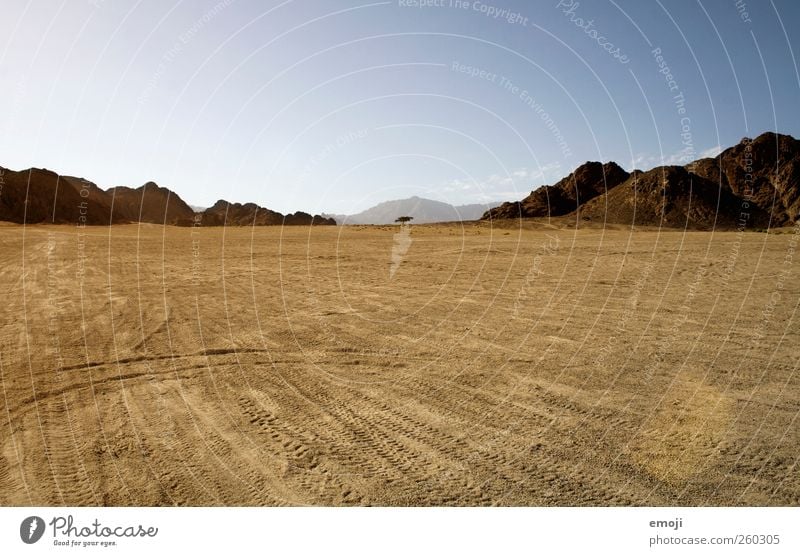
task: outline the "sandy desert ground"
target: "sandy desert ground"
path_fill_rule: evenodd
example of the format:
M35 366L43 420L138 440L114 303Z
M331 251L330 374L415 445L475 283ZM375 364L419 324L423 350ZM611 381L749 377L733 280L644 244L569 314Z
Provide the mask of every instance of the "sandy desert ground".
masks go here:
M800 400L798 302L800 298L800 256L795 252L800 228L764 233L552 229L544 225L468 225L395 227L187 228L130 225L81 229L67 226L0 226L0 383L0 505L800 505Z

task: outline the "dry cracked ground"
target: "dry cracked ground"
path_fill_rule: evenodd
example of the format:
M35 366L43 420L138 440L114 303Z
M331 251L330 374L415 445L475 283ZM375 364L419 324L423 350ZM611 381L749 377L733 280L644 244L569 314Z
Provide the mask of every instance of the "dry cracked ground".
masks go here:
M800 228L764 233L552 228L542 224L497 228L485 223L443 226L196 229L135 225L95 228L0 225L0 384L0 505L800 505L800 379L798 375L800 256L795 251Z

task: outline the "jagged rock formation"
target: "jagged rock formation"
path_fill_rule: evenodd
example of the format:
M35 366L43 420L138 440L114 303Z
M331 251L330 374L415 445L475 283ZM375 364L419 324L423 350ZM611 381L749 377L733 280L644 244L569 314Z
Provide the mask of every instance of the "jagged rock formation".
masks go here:
M219 201L212 207L198 214L176 194L150 181L139 188L115 187L105 191L93 183L81 178L59 175L47 169L31 169L18 172L0 168L0 221L33 224L39 223L101 225L134 222L188 226L200 224L205 226L278 225L336 225L335 219L298 212L285 216L252 203L242 204Z
M253 226L282 225L336 225L335 219L312 215L302 212L298 212L284 216L280 213L259 206L253 203L242 204L238 203L230 203L224 200L219 200L211 207L199 214L200 224L204 226Z
M680 166L661 166L645 172L637 172L619 186L583 205L577 214L581 219L621 224L695 229L734 228L739 225L743 208L742 201L729 190L720 187L710 180L699 176ZM746 212L747 216L740 222L748 227L752 226L765 227L768 221L767 213L752 205Z
M337 225L335 219L318 215L313 215L300 211L294 212L296 213L286 215L284 221L284 225Z
M554 186L545 186L534 191L519 203L506 203L484 215L486 219L571 215L578 220L590 220L608 223L684 227L696 229L783 226L793 224L800 214L800 142L790 136L767 132L752 140L747 138L713 158L700 159L685 166L662 166L643 172L636 170L628 174L612 162L604 164L597 162L586 163Z
M787 225L796 221L800 212L800 142L790 136L767 132L754 139L745 138L738 144L725 150L714 158L698 160L686 166L693 172L728 190L741 199L754 205L772 216L771 226Z
M205 226L242 226L265 225L281 225L284 217L279 213L260 207L253 203L230 203L224 200L220 200L200 214L200 223Z
M559 216L568 214L578 209L581 205L615 187L627 179L630 175L615 163L586 162L565 178L551 186L543 186L534 191L520 202L505 203L485 213L482 219L503 219L507 218Z
M114 208L119 210L129 221L165 224L176 224L181 221L193 218L195 212L178 195L166 188L159 186L153 182L149 182L138 188L120 187L109 188L105 193L113 198Z
M80 178L62 177L54 172L44 169L32 169L21 171L13 171L2 168L0 174L2 189L0 189L0 220L11 222L32 224L40 223L100 225L127 221L119 211L112 212L110 200L106 197L104 192L94 184Z

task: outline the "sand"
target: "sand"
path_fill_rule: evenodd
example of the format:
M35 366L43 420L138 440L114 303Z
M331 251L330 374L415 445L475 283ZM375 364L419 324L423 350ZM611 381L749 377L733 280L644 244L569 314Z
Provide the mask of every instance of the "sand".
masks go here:
M543 225L492 227L487 224L412 226L409 237L398 236L400 227L186 228L129 225L80 229L68 226L0 226L0 384L0 505L589 505L800 505L800 377L798 373L799 228L766 233L550 228Z

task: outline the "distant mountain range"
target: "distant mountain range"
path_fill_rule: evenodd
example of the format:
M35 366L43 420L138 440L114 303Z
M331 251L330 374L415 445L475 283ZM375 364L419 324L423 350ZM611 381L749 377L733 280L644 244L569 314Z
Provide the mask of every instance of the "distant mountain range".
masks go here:
M359 213L351 215L325 215L332 217L340 224L368 224L381 225L394 223L396 219L402 216L411 216L414 224L479 220L486 211L498 206L500 202L455 206L439 201L414 196L409 198L383 202Z
M189 206L177 194L150 181L138 188L116 187L104 190L86 179L60 175L45 169L14 171L0 167L0 220L18 223L65 223L95 225L136 222L185 226L306 225L365 224L392 224L400 216L411 216L414 224L523 218L569 217L579 221L699 229L746 227L757 228L791 225L800 217L800 142L788 135L765 133L754 139L746 138L712 158L699 159L685 166L662 166L646 171L635 170L629 173L613 162L586 162L556 184L540 187L520 201L456 206L442 202L418 197L384 202L355 215L313 215L303 212L285 215L251 203L240 204L221 200L205 210Z
M45 169L14 171L0 167L0 220L18 223L44 223L100 225L136 222L185 226L262 225L335 225L335 220L302 212L286 215L249 203L243 205L220 200L212 207L197 212L173 192L152 182L147 183L138 188L116 187L104 190L86 179L60 175Z
M587 162L554 185L540 187L518 202L508 202L486 212L482 218L486 220L518 218L569 216L579 220L631 225L642 225L700 229L745 227L752 228L787 226L797 221L800 213L800 142L790 136L767 132L754 139L744 138L740 143L721 152L717 157L700 159L684 166L660 166L644 172L638 170L628 173L615 163Z

